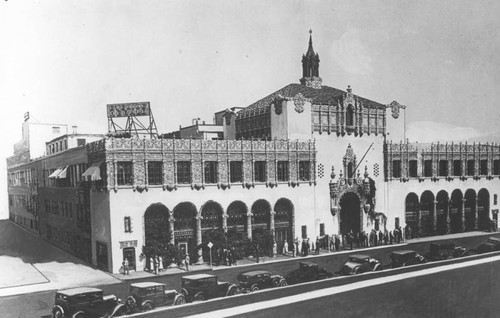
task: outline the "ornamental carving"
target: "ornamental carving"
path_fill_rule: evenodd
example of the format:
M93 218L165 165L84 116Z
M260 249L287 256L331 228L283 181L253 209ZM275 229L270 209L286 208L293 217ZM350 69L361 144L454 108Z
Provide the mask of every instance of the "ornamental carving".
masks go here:
M405 106L400 104L396 101L394 101L392 102L385 107L390 108L391 108L391 113L393 118L395 119L399 118L400 110L400 109L404 109L407 107Z
M312 101L311 99L307 98L305 98L301 93L297 93L292 99L294 103L296 112L301 113L305 110L304 109L305 102L307 102L311 103Z

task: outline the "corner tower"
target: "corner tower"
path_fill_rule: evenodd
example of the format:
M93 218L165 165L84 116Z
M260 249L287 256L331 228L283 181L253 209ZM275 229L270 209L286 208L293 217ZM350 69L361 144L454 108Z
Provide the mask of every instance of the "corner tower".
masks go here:
M307 52L302 58L303 76L300 80L301 84L305 85L309 87L317 89L321 89L322 80L319 76L319 55L314 52L312 41L312 29L308 32L310 33L309 44Z

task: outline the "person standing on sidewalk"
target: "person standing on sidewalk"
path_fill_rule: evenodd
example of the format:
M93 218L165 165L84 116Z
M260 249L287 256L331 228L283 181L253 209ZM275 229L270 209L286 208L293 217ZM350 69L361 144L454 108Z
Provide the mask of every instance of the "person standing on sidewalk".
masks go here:
M124 271L124 275L129 275L129 262L127 258L125 258L123 263Z
M186 271L189 271L189 267L190 259L189 254L186 253L185 257L185 261L184 259L185 263Z

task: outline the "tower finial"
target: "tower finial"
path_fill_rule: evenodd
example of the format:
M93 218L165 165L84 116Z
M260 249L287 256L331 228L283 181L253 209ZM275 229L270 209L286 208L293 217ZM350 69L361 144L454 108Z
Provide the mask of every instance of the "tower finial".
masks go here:
M309 30L310 35L312 35L312 29Z

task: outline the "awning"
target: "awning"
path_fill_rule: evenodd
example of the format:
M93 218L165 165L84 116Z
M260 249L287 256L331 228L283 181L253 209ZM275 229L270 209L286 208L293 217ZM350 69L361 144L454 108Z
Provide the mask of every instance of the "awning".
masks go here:
M67 170L69 166L65 166L62 170L57 176L56 178L60 179L62 178L66 178L67 176Z
M82 177L86 180L88 180L90 178L91 181L94 181L101 180L100 171L100 166L101 166L103 162L101 161L102 162L97 162L90 165L87 169L82 175Z
M57 177L61 171L64 169L62 168L58 168L47 178L57 178Z

